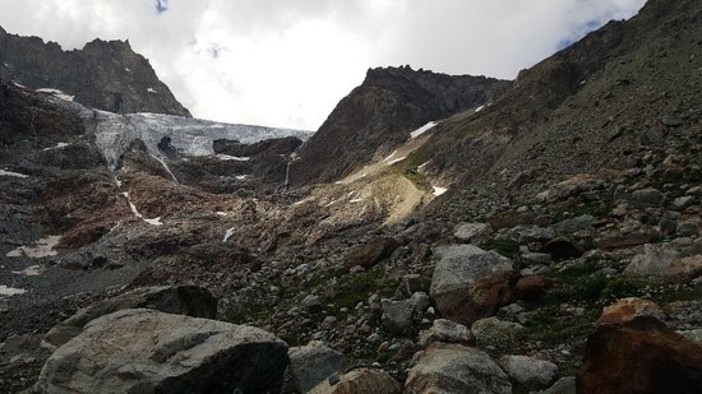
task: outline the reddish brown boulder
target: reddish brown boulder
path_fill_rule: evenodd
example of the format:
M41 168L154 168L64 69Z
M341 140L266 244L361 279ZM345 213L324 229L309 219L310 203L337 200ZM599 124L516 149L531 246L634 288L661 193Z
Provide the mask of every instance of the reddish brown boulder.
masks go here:
M348 252L344 258L343 264L344 268L349 269L355 266L360 266L366 269L372 268L375 265L382 260L390 256L401 244L396 239L389 237L378 237L365 244L361 244L357 245Z
M519 279L515 287L517 297L523 299L533 299L541 296L550 284L549 280L539 275L528 275L530 276L525 276Z
M605 307L597 322L603 324L624 324L640 316L648 316L663 320L665 315L662 309L655 303L649 300L633 297L618 300L615 304Z
M598 393L604 394L637 393L700 393L702 386L702 346L689 341L666 327L663 323L652 317L639 317L622 325L602 325L588 338L583 365L577 376L577 392L581 394Z

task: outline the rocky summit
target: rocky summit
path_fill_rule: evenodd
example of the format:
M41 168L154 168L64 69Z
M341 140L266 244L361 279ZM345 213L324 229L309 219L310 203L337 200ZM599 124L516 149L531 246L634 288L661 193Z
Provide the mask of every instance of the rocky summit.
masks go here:
M700 393L702 368L702 4L696 0L651 0L628 21L613 21L508 81L466 76L449 76L407 67L370 69L363 84L344 98L317 132L211 122L187 117L141 56L133 54L126 43L92 42L80 51L63 52L57 45L0 31L0 244L0 391L40 393L150 392L339 393L576 393ZM53 71L51 63L82 66L92 92L76 91L71 74Z

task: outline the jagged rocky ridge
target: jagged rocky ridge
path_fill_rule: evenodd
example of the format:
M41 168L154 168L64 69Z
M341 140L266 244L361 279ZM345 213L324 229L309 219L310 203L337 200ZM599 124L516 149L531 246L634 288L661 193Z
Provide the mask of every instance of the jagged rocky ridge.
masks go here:
M0 80L11 81L36 89L56 89L62 91L84 105L116 113L148 112L190 116L189 111L180 104L166 85L159 80L147 59L133 51L128 41L104 41L97 39L85 45L81 50L64 51L57 43L51 42L46 43L39 37L24 37L8 33L0 26Z
M510 82L492 78L468 76L453 76L422 70L415 71L408 66L369 69L362 84L341 100L318 131L301 149L299 160L292 166L292 181L297 184L335 181L370 161L386 156L409 138L411 132L431 121L437 121L468 109L479 107L498 95Z
M653 0L631 21L611 24L521 75L502 96L480 111L461 112L408 143L413 151L399 160L380 160L378 172L343 182L276 192L252 184L234 193L210 192L211 183L177 184L138 138L123 152L117 173L110 172L99 150L88 142L83 163L57 149L48 125L56 123L69 136L91 140L80 116L42 96L8 86L14 102L4 114L3 130L11 130L4 170L33 177L0 177L6 222L17 224L0 247L1 257L23 247L20 258L6 258L1 283L29 292L3 298L0 379L8 391L32 385L49 354L37 346L46 331L81 306L132 297L123 290L167 283L205 286L218 300L218 319L259 327L286 341L290 363L283 392L298 392L316 385L313 392L422 392L430 390L513 392L619 392L623 390L696 392L699 387L702 224L699 85L694 78L702 66L693 48L699 47L701 6L689 0L674 3ZM93 341L108 342L110 321L138 333L136 321L155 328L175 319L141 310L111 311L88 327L75 344L55 355L37 387L60 380L52 371ZM403 191L392 187L364 194L375 182L404 178L418 189L439 183L451 189L411 216L385 225L391 202ZM172 370L163 350L189 358L192 337L210 352L213 335L186 328L169 347L148 348L161 369ZM209 159L172 160L164 153L165 161L179 179L177 168L202 169ZM219 141L212 149L252 153L264 148ZM266 337L277 356L269 360L278 372L286 362L280 341ZM28 105L42 110L27 139ZM631 31L658 33L651 41L630 42ZM34 241L46 235L62 234L55 249ZM158 151L168 153L168 141L154 139ZM203 327L203 323L178 316L177 321ZM46 250L58 253L44 258L32 257ZM457 170L460 162L472 169L469 174ZM143 214L140 218L130 210L129 201ZM21 152L31 152L24 161L15 161ZM487 162L471 163L472 154ZM98 360L91 371L102 371Z

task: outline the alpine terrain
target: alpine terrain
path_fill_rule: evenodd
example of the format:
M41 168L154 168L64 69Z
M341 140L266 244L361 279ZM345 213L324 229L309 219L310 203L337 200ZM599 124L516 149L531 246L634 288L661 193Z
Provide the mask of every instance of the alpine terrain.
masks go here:
M664 393L699 393L702 385L702 4L696 0L651 0L630 20L614 21L507 81L480 76L451 76L405 66L369 69L364 82L342 99L317 132L215 122L192 118L142 56L132 52L128 42L96 40L73 52L35 37L19 37L0 28L0 392L51 393Z

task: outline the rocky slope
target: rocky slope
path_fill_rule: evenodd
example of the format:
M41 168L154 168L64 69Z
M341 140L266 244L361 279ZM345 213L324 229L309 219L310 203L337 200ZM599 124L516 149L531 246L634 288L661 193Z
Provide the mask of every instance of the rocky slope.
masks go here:
M499 94L510 82L491 78L467 76L452 76L421 70L415 71L408 66L370 69L363 83L341 100L315 135L302 147L299 160L292 166L292 180L294 184L335 181L374 159L386 156L409 138L411 132L431 121L437 121L459 112L481 106Z
M614 22L525 72L489 105L452 116L416 138L397 137L395 151L338 173L338 182L299 187L272 187L250 167L262 159L259 175L274 167L279 177L299 141L288 139L248 144L234 135L210 134L201 141L169 139L159 126L173 121L94 112L57 98L7 84L0 93L0 204L4 217L0 247L0 389L13 392L33 385L36 392L62 387L86 393L107 385L170 389L175 378L190 386L226 392L251 385L289 392L341 393L498 392L593 393L699 391L702 361L702 154L700 23L702 7L694 0L651 0L637 16L626 22ZM249 355L269 373L227 374L243 368L240 354ZM251 157L250 161L222 160L221 155ZM123 142L100 145L110 135ZM89 373L73 368L78 359ZM105 345L131 346L128 352ZM376 116L390 120L394 110Z
M147 59L132 50L128 41L103 41L98 39L86 44L81 50L63 51L58 44L51 42L46 43L38 37L26 37L10 34L0 27L0 80L11 81L36 89L57 89L73 97L78 102L95 108L118 113L145 112L190 116L190 112L179 103L165 84L159 80Z

